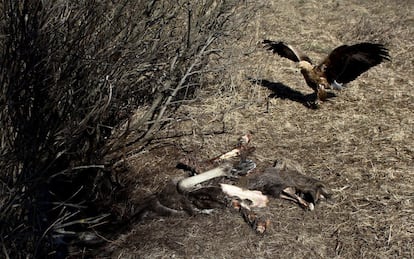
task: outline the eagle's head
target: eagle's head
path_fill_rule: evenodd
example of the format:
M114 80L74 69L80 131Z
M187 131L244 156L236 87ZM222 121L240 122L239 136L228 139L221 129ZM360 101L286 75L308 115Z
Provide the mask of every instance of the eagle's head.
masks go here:
M310 62L302 60L303 61L299 61L298 64L298 68L302 71L309 71L313 69L313 65Z

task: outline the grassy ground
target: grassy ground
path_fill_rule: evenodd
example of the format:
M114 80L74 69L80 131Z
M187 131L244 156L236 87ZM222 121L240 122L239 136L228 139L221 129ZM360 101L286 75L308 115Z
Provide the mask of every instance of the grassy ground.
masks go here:
M225 77L230 80L210 87L199 95L202 101L182 106L178 112L183 119L164 131L167 138L156 141L147 150L131 158L130 165L135 173L125 177L135 185L133 202L137 202L145 195L155 191L170 179L184 173L174 167L186 153L205 160L231 148L240 134L250 131L254 134L253 142L257 149L253 158L260 167L265 167L282 157L298 161L305 169L306 173L327 183L335 191L332 202L318 204L314 212L307 212L291 203L280 200L271 200L269 213L273 222L267 234L258 237L244 222L242 218L229 211L217 211L210 216L201 215L185 218L163 218L139 223L131 230L109 244L106 249L115 257L164 258L406 258L414 258L414 220L414 75L414 45L411 38L414 33L414 1L321 1L283 0L279 1L263 1L264 7L258 11L236 43L221 46L228 58L223 62L232 64ZM307 109L300 101L303 96L312 92L306 85L301 75L292 63L263 50L259 42L265 38L285 41L300 48L315 60L320 60L336 46L364 41L382 42L389 48L393 60L368 71L316 110Z

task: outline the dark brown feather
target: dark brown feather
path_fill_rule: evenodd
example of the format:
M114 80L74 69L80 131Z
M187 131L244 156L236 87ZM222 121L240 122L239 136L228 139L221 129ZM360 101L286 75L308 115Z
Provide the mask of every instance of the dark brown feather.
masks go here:
M334 79L338 83L347 83L355 79L364 72L386 60L390 60L388 49L386 49L384 45L372 43L359 43L351 46L345 45L335 48L330 54L318 67L325 67L325 74L329 83L333 83Z
M262 41L265 46L264 46L267 50L271 50L272 52L277 54L282 57L287 58L295 62L303 61L307 61L310 63L312 63L311 59L307 56L298 50L297 50L291 46L280 41L279 42L275 41L267 40Z

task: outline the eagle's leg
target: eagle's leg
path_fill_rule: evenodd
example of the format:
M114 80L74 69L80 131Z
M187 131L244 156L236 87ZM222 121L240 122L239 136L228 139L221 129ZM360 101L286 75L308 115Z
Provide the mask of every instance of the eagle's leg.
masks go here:
M308 108L317 109L319 108L320 102L321 101L318 95L318 91L316 89L312 95L309 95L309 97L306 101L306 105Z
M307 101L307 106L311 108L316 109L319 107L321 101L326 101L328 93L327 93L325 89L327 89L321 84L320 84L316 87L312 89L314 89L314 93L312 96L312 101Z
M324 86L325 85L319 84L317 90L317 99L321 101L326 101L327 97L327 93Z

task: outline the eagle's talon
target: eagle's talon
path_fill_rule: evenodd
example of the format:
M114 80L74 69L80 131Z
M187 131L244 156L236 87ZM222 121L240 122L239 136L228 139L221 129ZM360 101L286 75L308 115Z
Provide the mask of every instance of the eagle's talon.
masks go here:
M313 101L307 101L306 103L306 107L311 108L309 109L313 109L315 110L319 108L319 103L315 100Z

